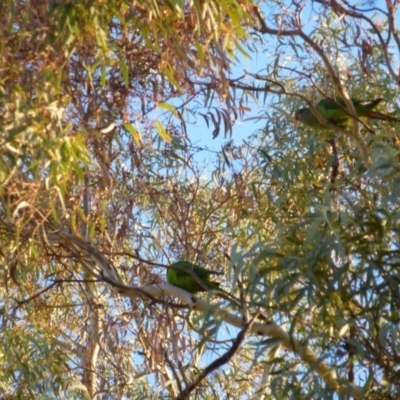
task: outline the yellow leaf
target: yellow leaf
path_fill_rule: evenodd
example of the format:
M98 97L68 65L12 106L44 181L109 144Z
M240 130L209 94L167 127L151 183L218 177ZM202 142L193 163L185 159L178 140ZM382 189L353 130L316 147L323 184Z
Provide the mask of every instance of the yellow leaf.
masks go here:
M169 135L166 129L163 124L159 121L158 120L154 122L154 126L157 131L163 140L169 143L172 141L172 137Z
M129 131L132 135L136 144L139 146L141 142L141 135L139 131L131 124L129 123L125 123L124 126L125 129Z
M159 103L158 106L160 108L165 109L169 111L174 114L175 117L179 119L179 115L177 111L174 106L171 105L167 103Z

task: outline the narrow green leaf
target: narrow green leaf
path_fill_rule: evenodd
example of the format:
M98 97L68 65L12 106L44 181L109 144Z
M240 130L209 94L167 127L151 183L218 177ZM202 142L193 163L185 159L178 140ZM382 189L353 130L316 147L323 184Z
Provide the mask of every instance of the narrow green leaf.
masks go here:
M128 68L126 63L122 61L119 61L118 63L121 69L122 74L124 81L126 87L129 87L129 73Z

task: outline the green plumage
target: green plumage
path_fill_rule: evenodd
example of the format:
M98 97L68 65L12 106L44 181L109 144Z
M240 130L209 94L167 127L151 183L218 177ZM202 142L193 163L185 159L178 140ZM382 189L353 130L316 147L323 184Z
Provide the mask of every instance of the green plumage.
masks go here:
M331 128L320 123L316 117L315 117L310 108L299 108L295 113L295 117L296 121L300 121L302 123L315 129L322 130L331 130Z
M168 283L181 288L190 292L193 294L211 289L223 291L219 287L219 283L211 281L210 278L211 275L222 275L222 272L217 272L211 271L190 262L186 261L179 261L172 264L171 263L171 267L179 267L179 269L168 268L166 274ZM195 273L198 278L204 285L204 287L189 273L188 273L183 270L191 270Z
M322 99L316 106L316 108L323 118L336 125L345 129L351 126L353 119L346 111L346 106L344 100L338 96L335 101L330 99ZM382 100L381 98L371 101L362 101L355 99L351 99L358 117L364 117L372 119L376 119L400 122L400 120L393 117L373 110ZM311 127L325 130L329 130L333 129L320 123L308 107L298 109L295 113L295 119Z

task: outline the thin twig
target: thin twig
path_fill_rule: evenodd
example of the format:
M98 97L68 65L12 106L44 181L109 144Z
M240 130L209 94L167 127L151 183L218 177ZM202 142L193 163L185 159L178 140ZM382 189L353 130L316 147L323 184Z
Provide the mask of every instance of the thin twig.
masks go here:
M191 384L184 390L179 395L175 400L184 400L189 399L190 394L195 390L206 377L214 371L230 361L231 358L236 354L251 328L254 322L258 315L254 315L252 319L247 323L244 324L243 329L239 333L233 343L233 344L229 350L219 358L213 362L199 374Z

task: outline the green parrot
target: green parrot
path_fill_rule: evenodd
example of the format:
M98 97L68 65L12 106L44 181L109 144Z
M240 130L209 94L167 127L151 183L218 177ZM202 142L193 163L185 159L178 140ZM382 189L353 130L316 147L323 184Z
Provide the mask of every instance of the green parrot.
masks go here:
M343 128L350 128L352 121L352 117L345 112L346 106L343 98L338 97L334 101L330 99L324 99L317 103L316 108L319 113L328 121ZM355 99L351 99L358 117L364 117L368 118L400 122L400 120L391 116L378 112L372 110L384 99L380 98L372 101L362 101ZM332 128L322 125L317 119L309 108L300 108L295 113L295 119L309 126L320 129L331 130ZM343 110L340 106L344 108Z
M195 273L198 278L204 285L204 287L189 273L178 269L168 268L166 274L168 283L175 286L179 287L190 292L194 294L203 291L208 291L204 288L212 289L224 292L226 292L219 287L219 283L211 281L210 278L211 275L221 275L224 273L208 270L193 263L186 261L178 261L170 265L173 267L178 267L182 269L191 270Z

